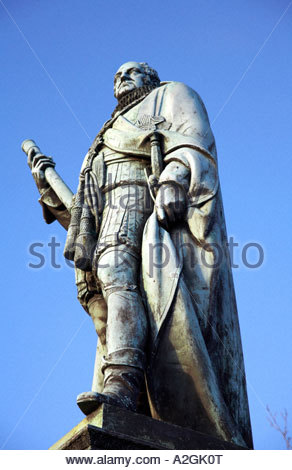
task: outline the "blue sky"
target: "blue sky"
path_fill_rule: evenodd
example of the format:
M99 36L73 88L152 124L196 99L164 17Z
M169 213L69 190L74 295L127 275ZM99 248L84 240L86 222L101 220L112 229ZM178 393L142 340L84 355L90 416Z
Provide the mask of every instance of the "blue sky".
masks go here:
M291 206L292 20L292 6L290 0L190 0L153 2L73 0L61 2L54 0L0 0L0 42L2 191L2 286L1 371L0 406L1 410L0 447L7 449L46 449L79 422L83 416L75 404L76 394L90 389L97 337L90 319L78 304L74 282L74 272L61 258L66 231L56 224L46 225L43 220L36 189L20 147L24 139L33 138L45 153L54 157L58 172L75 192L82 159L96 134L115 106L112 90L114 73L121 64L129 60L146 61L158 70L161 79L183 81L196 90L205 102L217 143L220 175L228 232L239 245L235 250L235 259L240 267L233 269L244 351L254 440L256 449L284 449L284 440L267 422L266 405L279 414L286 407L292 435L291 314ZM250 242L260 243L264 251L264 262L259 269L248 269L242 262L242 249ZM47 260L43 268L34 270L27 265L39 262L29 252L29 246L34 242L44 243L40 250ZM48 244L53 236L60 245L56 252L57 269L51 266ZM256 262L257 253L251 249L248 253L250 263Z

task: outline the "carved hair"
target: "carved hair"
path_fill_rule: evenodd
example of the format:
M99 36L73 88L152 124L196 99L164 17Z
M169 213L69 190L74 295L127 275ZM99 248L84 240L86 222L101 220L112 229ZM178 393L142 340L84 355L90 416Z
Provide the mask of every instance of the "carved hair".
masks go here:
M143 69L145 73L146 77L145 78L145 84L150 84L155 86L156 87L160 85L160 79L156 70L155 70L148 65L148 63L144 62L139 62L139 64Z

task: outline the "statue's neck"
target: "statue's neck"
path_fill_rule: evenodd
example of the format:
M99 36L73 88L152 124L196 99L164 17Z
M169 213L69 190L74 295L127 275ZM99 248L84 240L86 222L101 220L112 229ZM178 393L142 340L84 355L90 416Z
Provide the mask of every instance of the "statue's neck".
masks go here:
M106 121L102 128L95 138L93 143L89 150L92 152L96 152L99 146L102 141L102 137L106 130L111 127L114 121L122 114L126 112L134 106L142 101L153 89L158 87L155 85L143 85L145 86L136 89L128 93L123 97L121 99L116 107L113 112L110 120Z
M157 87L156 85L145 85L143 86L135 89L123 96L119 99L118 104L114 110L112 114L112 118L113 117L117 114L116 113L120 112L124 110L124 108L131 107L130 105L134 106L136 101L141 101L141 99L147 96L151 91Z

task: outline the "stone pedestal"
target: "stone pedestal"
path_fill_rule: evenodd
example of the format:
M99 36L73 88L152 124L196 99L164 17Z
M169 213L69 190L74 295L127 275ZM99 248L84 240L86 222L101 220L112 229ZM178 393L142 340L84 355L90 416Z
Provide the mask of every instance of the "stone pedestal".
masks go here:
M195 450L222 450L226 449L235 450L243 450L245 449L232 444L187 428L162 422L143 415L131 412L111 405L104 404L83 420L55 444L49 449L54 450L164 450L184 449Z

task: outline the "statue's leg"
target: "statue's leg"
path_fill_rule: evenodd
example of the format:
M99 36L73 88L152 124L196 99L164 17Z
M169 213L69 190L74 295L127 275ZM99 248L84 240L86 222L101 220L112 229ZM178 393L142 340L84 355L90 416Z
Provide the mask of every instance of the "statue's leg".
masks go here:
M97 275L107 307L108 313L106 326L105 359L101 365L99 353L96 365L96 378L98 375L98 388L93 391L79 396L77 402L81 409L87 414L97 408L100 401L115 399L115 403L135 409L137 396L141 385L144 381L144 352L147 330L147 322L144 307L138 287L141 261L140 255L143 230L145 224L152 210L152 203L146 183L144 172L144 165L139 162L125 162L110 166L112 179L117 184L121 181L132 181L129 185L121 185L105 192L104 207L95 257L95 262L98 266ZM144 183L135 185L134 181Z
M94 324L98 336L98 340L92 387L93 391L101 392L103 388L103 375L101 371L101 357L107 354L106 347L106 333L107 311L107 305L104 299L99 286L96 281L96 277L93 272L86 272L76 268L75 271L76 283L78 295L78 299L85 310L90 316Z
M103 374L101 370L102 364L102 357L107 355L106 338L107 310L107 305L104 299L102 294L98 295L94 295L87 304L87 308L90 315L93 321L98 338L95 363L93 377L92 387L92 391L98 392L102 392L103 388Z
M101 256L98 262L98 276L108 309L106 332L106 338L107 356L103 358L102 370L104 374L104 386L102 394L98 393L92 394L91 404L89 408L83 406L86 397L79 396L78 403L81 409L87 414L97 408L101 402L107 402L133 410L136 409L137 401L141 386L144 379L145 357L144 352L147 333L147 321L144 307L138 287L138 274L140 262L137 256L124 246L108 248Z
M104 376L104 394L113 397L117 397L122 404L131 409L135 409L140 388L143 379L144 361L144 353L147 331L147 321L145 312L138 286L138 277L139 261L135 255L124 246L108 249L101 257L98 264L98 275L108 307L108 312L106 340L108 354L105 358L103 366Z

